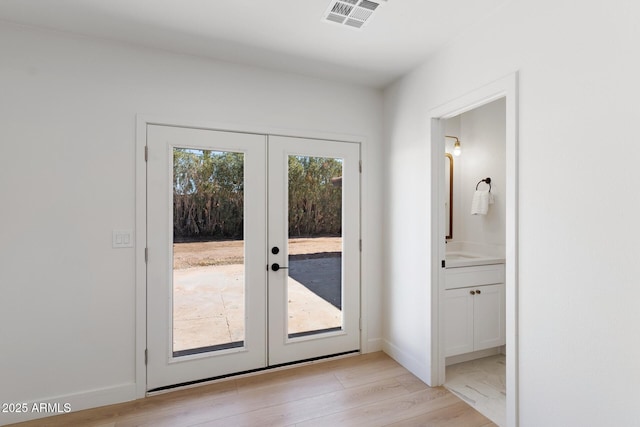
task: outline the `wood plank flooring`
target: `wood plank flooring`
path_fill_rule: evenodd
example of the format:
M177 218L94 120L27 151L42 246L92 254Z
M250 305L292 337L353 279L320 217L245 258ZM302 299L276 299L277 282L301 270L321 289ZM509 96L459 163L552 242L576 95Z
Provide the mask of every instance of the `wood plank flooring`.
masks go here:
M488 427L497 425L442 387L430 388L385 354L379 352L323 362L248 377L226 380L213 384L165 393L130 402L36 420L15 425L25 427L91 426L96 427L157 426L185 427L192 426L333 426L422 426L445 427Z

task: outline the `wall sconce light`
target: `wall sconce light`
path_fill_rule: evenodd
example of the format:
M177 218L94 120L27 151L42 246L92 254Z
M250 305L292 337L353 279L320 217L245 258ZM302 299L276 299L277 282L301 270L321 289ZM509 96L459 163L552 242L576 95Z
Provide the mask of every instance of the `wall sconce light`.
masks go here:
M457 156L456 157L460 156L461 152L461 146L460 142L458 138L454 136L445 136L445 138L450 138L455 139L455 141L453 149L453 155Z

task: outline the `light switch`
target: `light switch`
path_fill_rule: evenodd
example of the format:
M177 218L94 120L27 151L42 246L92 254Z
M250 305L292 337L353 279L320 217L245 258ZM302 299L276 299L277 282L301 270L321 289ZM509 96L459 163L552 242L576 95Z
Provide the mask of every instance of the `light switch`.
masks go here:
M132 230L113 230L112 241L112 248L126 248L133 247L133 241L132 234L133 234Z

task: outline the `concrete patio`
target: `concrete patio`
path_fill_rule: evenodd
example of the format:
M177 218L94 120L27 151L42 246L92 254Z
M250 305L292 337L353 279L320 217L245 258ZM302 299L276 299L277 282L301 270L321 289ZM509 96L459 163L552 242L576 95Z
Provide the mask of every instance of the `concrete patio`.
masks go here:
M244 340L244 322L245 318L243 264L233 264L179 269L174 270L174 351L184 350L230 343ZM341 326L340 256L306 259L290 260L288 284L288 330L289 334L337 327Z

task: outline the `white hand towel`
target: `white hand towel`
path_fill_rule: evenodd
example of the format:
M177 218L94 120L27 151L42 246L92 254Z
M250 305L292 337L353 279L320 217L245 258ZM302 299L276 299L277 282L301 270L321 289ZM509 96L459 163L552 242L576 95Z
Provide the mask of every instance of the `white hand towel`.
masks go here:
M492 201L493 197L490 194L488 190L476 190L473 196L471 210L471 215L486 215L488 211L488 206Z

